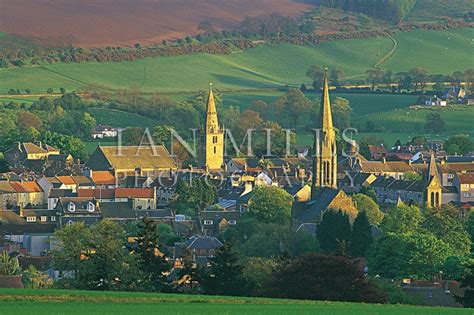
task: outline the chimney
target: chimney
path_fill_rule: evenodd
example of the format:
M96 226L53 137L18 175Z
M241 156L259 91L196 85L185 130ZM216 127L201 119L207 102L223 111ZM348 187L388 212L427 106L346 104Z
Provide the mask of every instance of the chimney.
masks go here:
M385 164L386 164L386 159L384 156L382 159L382 163Z

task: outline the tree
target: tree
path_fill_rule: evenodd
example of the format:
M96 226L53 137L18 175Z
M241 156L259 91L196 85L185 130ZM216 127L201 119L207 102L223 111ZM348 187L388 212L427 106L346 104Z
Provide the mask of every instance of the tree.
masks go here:
M158 125L153 128L152 138L153 138L155 144L166 145L167 145L170 139L170 127L165 125Z
M376 303L382 303L387 300L385 294L376 289L374 285L363 273L358 264L354 261L342 256L333 256L325 254L318 254L312 253L301 256L289 261L285 261L281 262L272 275L268 284L268 294L272 297L312 300L346 301Z
M365 194L360 193L352 196L353 201L354 201L359 212L365 212L369 222L372 225L380 225L384 217L383 213L374 199Z
M318 230L318 236L320 244L322 250L329 253L336 253L347 254L347 249L351 236L351 226L348 215L339 210L339 211L328 209L324 214Z
M455 154L464 155L473 150L474 150L474 142L472 142L469 138L469 136L460 134L461 135L456 135L450 136L444 145L449 154L453 155Z
M244 267L240 260L239 254L230 243L226 243L216 251L215 257L211 258L209 262L210 264L209 270L203 275L201 284L203 289L206 294L217 295L232 295L237 296L245 294L248 285L243 275L243 271Z
M410 206L403 204L397 207L393 207L389 209L382 222L381 227L382 231L386 233L390 232L399 234L406 233L415 232L423 221L423 217L420 209L416 206Z
M311 101L298 89L291 88L286 94L277 99L276 103L283 104L283 109L287 115L293 122L292 127L296 129L298 126L298 122L301 117L309 113L311 106Z
M446 205L440 209L434 208L429 208L425 210L425 219L421 227L423 229L432 234L450 246L453 252L458 256L465 256L469 255L471 247L471 240L468 231L464 228L463 223L458 217L459 211L454 206Z
M268 258L280 256L282 252L282 244L286 244L289 230L288 226L273 223L267 224L257 224L253 228L256 230L246 235L247 237L241 247L241 253L247 257L264 257ZM252 222L257 223L258 219Z
M288 252L293 256L299 256L303 254L319 252L320 248L318 240L316 236L312 235L307 232L300 230L301 231L291 233L288 243Z
M50 278L48 274L37 270L33 265L30 265L27 269L23 271L22 276L22 281L25 287L34 289L47 288L53 285L53 279Z
M419 279L427 279L439 273L443 268L448 257L453 256L453 252L449 246L441 240L429 233L418 232L416 233L405 233L401 234L389 233L377 240L368 257L368 263L369 271L373 274L392 279L399 279L407 277L411 277Z
M293 198L284 190L280 188L272 186L268 187L261 186L254 189L254 194L249 201L248 214L259 220L270 223L277 223L282 224L289 223Z
M17 112L17 125L19 129L24 130L28 129L30 127L37 129L35 130L40 130L42 126L42 120L35 114L31 112L23 110L21 110Z
M340 97L336 97L335 101L332 104L332 110L334 126L339 129L342 130L350 127L351 119L352 109L349 104L348 100Z
M440 114L436 112L431 112L426 115L425 122L425 130L430 133L439 133L445 131L445 123Z
M350 255L353 257L366 257L369 248L373 242L371 227L367 216L365 211L361 211L363 212L359 212L355 220L354 219L353 227L349 249Z
M338 88L343 85L346 78L345 72L341 69L336 68L332 68L330 72L329 78L330 78L331 85L333 85Z
M62 278L60 286L82 289L88 288L86 282L87 282L85 266L83 255L91 251L90 240L90 231L83 222L78 222L55 230L53 238L59 245L51 251L52 261L52 267L65 275L70 275Z
M47 94L51 94L55 91L51 88L48 88L47 90Z
M250 287L250 295L257 296L262 296L264 293L271 275L273 271L278 265L278 261L272 258L250 257L245 260L243 274Z
M7 253L9 252L5 250L1 253L0 258L0 275L4 276L8 276L17 275L21 272L20 266L17 257L12 257Z
M171 265L160 251L159 240L159 232L156 224L152 220L144 219L140 227L137 239L137 247L134 251L138 256L138 269L140 273L140 286L142 290L153 292L162 292L169 291L169 284L166 278L166 274L171 269Z
M381 83L383 82L384 72L383 70L377 69L370 69L366 71L367 77L368 82L372 85L371 86L372 91L374 91L377 86Z
M474 307L474 264L471 264L470 268L470 272L461 279L461 287L464 291L464 295L460 296L456 295L455 297L456 301L460 303L466 307L470 307L470 308Z
M429 77L428 74L427 70L421 67L416 67L409 70L409 74L411 75L414 85L415 89L416 92L418 87L423 92L426 86Z
M73 136L69 136L60 134L55 132L46 131L46 132L42 134L41 139L43 142L48 144L59 149L62 153L67 154L71 154L75 158L83 160L87 159L87 153L84 142L80 139Z
M324 72L322 68L320 66L316 65L311 65L307 71L306 72L306 76L310 78L313 82L312 81L313 88L314 90L318 90L322 88L324 77Z
M467 88L471 94L474 94L474 69L467 69L466 71L465 69L464 75L467 87ZM0 66L1 68L1 64Z

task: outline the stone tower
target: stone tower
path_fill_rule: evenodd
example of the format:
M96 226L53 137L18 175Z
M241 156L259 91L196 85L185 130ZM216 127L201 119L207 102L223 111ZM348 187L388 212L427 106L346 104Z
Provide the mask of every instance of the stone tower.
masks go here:
M425 193L425 201L427 206L433 208L437 208L441 206L442 202L442 184L437 167L435 158L433 152L431 152L431 156L425 180L425 186L426 184Z
M316 189L324 187L337 188L337 163L336 140L336 134L333 125L329 93L327 70L325 68L323 92L320 111L316 128L315 147L315 154L313 167L312 195L314 198Z
M207 109L205 122L205 126L201 133L201 154L200 152L201 165L207 170L216 170L221 169L224 163L224 129L219 126L214 97L212 89L212 84L210 84L209 92L207 102Z

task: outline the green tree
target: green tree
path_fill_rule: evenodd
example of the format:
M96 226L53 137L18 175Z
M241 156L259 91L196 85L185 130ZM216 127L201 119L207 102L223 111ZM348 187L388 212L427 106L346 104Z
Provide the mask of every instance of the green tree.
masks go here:
M343 212L330 209L328 209L324 214L318 230L318 236L320 245L322 250L329 253L336 253L347 254L348 246L351 236L351 226L348 215Z
M363 212L359 212L353 224L350 244L349 249L350 255L353 257L366 257L369 247L372 245L373 241L370 223L369 224L368 218L365 211L361 211Z
M312 253L301 256L289 261L285 260L280 263L271 277L268 284L268 292L270 296L281 298L286 298L312 300L346 301L376 303L382 303L386 301L386 297L384 293L380 292L368 278L363 273L358 263L343 256L335 256L324 254L318 254Z
M260 187L255 187L254 194L249 201L248 214L264 222L284 224L289 222L291 215L291 210L293 198L284 190L280 188L271 186L267 187L262 186Z
M425 130L430 133L439 133L445 131L445 123L440 114L436 112L432 112L427 114L425 120Z
M383 213L374 199L365 194L360 193L352 196L353 201L354 201L359 212L365 212L369 222L372 225L380 225L384 217Z
M312 235L302 230L300 231L291 233L289 238L288 245L288 252L293 256L299 256L303 254L319 252L320 248L318 240L316 236Z
M429 77L428 74L427 70L421 67L416 67L409 70L409 74L410 74L413 80L415 91L419 88L422 92L423 92L426 86Z
M403 204L397 207L393 207L389 209L382 222L381 227L382 231L386 233L390 232L402 234L403 233L415 232L423 221L423 217L420 209L416 206L409 206Z
M324 79L324 71L320 66L316 65L311 65L306 72L306 76L310 78L313 82L312 81L313 88L314 90L318 90L322 87Z
M171 265L167 260L160 252L160 240L159 231L156 224L152 220L144 219L141 225L137 239L137 247L135 251L138 256L138 269L140 281L140 288L143 290L153 292L164 292L169 291L170 286L166 278L166 274L171 269Z
M254 296L262 296L265 292L269 280L273 271L277 268L278 264L277 260L272 258L250 257L245 260L243 274L244 277L248 283L251 290L250 294Z
M84 223L80 222L71 225L67 225L62 228L55 230L53 238L59 245L51 251L52 263L52 267L57 270L66 275L70 274L70 276L63 277L60 286L82 289L87 288L86 268L83 255L90 252L91 248L90 239L91 239L90 230L86 227Z
M349 102L348 100L340 97L336 97L335 101L332 104L332 110L334 125L337 128L342 130L350 127L351 121L352 108L350 107Z
M231 244L226 243L216 251L215 257L211 258L209 262L210 266L202 278L201 284L203 289L206 294L217 295L231 295L238 296L246 293L248 285L243 274L244 267L241 261L239 254Z
M425 219L421 227L449 245L456 256L465 256L469 255L471 247L471 242L469 234L465 229L462 222L458 217L458 210L452 206L448 205L441 208L442 209L431 208L425 209Z
M369 271L373 274L377 274L383 277L394 279L399 279L407 277L412 277L420 279L428 279L442 270L448 257L453 256L453 252L449 246L441 240L437 239L434 235L427 233L416 232L418 233L406 233L402 234L388 233L384 236L376 241L374 246L369 253L368 262Z
M444 145L449 154L453 155L455 154L464 155L473 150L474 150L474 142L472 142L469 138L469 136L460 134L461 135L456 135L450 136Z
M464 276L461 280L461 288L465 291L463 292L463 296L457 296L459 295L455 295L456 301L460 303L466 307L470 307L470 308L474 307L474 264L471 264L470 268L470 272Z
M20 273L21 269L17 257L11 257L5 249L1 254L0 257L0 275L4 276L8 276L17 275Z

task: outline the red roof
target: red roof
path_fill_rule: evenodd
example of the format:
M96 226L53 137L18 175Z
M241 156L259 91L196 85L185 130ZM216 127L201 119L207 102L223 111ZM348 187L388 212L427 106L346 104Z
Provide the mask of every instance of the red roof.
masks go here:
M21 193L39 192L43 192L40 186L34 181L29 181L31 182L10 182L10 185L14 188L16 192Z
M80 197L92 197L96 199L114 199L115 197L115 190L113 189L78 189L77 192L77 196Z
M66 185L75 185L77 184L73 177L71 176L57 176L57 179L62 183Z
M117 188L115 191L115 197L118 198L154 198L154 189L150 188Z
M467 173L458 173L457 176L461 184L474 184L474 172L471 172Z
M116 183L116 179L112 173L108 171L93 171L92 174L92 179L96 185L115 185Z

